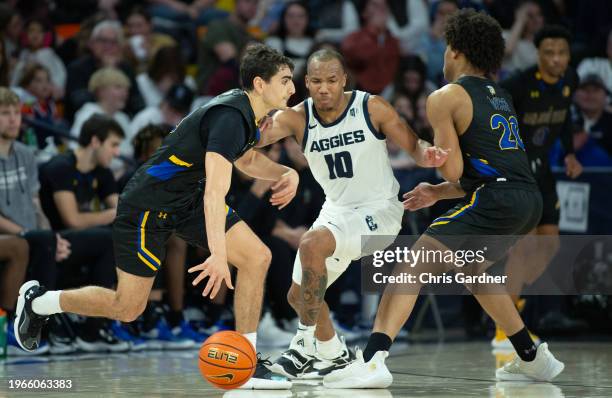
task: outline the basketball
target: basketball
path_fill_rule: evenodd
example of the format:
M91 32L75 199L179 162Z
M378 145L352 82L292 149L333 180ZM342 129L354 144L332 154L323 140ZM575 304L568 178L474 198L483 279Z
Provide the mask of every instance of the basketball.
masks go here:
M202 375L207 381L218 388L227 389L231 389L238 388L249 380L255 372L257 362L255 349L249 341L240 333L233 331L221 331L210 336L202 345L199 352L199 368Z

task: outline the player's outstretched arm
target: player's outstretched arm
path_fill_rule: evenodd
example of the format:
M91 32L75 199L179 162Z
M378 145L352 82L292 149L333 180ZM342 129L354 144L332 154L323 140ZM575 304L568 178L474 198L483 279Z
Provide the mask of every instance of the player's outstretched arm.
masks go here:
M451 199L464 197L466 193L461 187L459 183L444 182L436 185L434 185L424 182L419 184L412 190L403 195L404 200L403 202L404 208L411 211L415 211L424 208L430 207L440 200L445 199Z
M232 164L220 154L213 152L207 152L205 156L205 166L206 180L204 198L204 208L207 238L211 254L205 262L189 269L189 273L200 271L199 275L193 281L194 287L208 275L209 279L203 291L203 296L210 294L211 299L215 297L224 281L229 288L233 289L227 258L225 234L226 212L225 198L230 187L231 179Z
M305 116L302 103L294 107L279 111L275 111L271 116L267 116L259 122L259 127L261 135L260 140L256 146L258 149L272 144L286 137L294 136L301 141L305 125Z
M444 179L450 182L458 182L463 172L463 164L462 153L460 149L458 135L455 126L455 122L454 115L461 106L466 106L466 104L460 100L464 98L465 92L458 86L450 84L434 92L428 97L426 105L427 116L433 130L435 146L449 150L448 157L445 163L438 168ZM464 92L458 92L457 87Z
M417 135L408 124L403 121L393 107L386 101L380 97L372 95L368 101L368 111L375 128L413 157L418 165L422 167L440 167L446 160L449 152L438 147L429 145L426 141L419 139Z
M277 206L281 209L285 207L295 196L299 181L299 175L294 169L281 165L273 161L263 154L252 148L234 163L236 167L249 176L270 181L275 181L271 188L273 192L270 201L272 205Z

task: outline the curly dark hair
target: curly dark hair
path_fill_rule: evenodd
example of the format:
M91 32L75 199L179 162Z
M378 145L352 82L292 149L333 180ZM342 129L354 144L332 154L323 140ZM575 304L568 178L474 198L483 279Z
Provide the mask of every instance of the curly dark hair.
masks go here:
M469 8L458 11L449 17L445 30L445 39L448 44L453 50L458 51L465 55L470 64L488 75L496 71L500 68L504 53L505 43L502 33L501 27L495 19L482 12L476 12L474 9Z
M286 66L292 71L294 70L294 64L290 59L270 47L263 44L257 43L248 46L245 50L240 66L240 77L243 90L252 91L254 88L253 83L253 79L258 76L267 82L279 71L281 67Z
M535 34L534 39L534 44L536 48L539 48L541 43L544 39L550 38L555 39L565 39L569 47L570 46L572 38L571 34L568 29L560 25L545 25Z

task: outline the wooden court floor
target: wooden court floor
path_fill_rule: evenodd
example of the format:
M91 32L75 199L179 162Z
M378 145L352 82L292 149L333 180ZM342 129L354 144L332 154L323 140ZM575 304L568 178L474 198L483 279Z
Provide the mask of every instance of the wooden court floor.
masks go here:
M510 352L493 352L486 342L473 343L461 343L402 345L395 345L387 362L394 376L394 383L388 390L327 390L315 382L296 383L291 391L249 391L237 390L226 392L212 388L202 379L197 368L196 351L149 352L122 354L56 356L22 359L9 359L0 363L0 397L90 396L95 397L120 396L147 397L201 397L248 398L328 397L373 398L409 397L541 397L545 398L568 397L612 397L612 343L549 342L550 350L567 365L555 384L540 383L495 382L494 368L515 355ZM15 391L9 389L9 380L18 379L48 378L72 380L73 389L69 391Z

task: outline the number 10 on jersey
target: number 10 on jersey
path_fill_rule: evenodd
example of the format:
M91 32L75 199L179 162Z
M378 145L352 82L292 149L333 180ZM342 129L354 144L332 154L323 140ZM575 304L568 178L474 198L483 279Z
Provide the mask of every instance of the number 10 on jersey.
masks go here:
M324 157L328 167L329 173L329 179L332 180L338 178L353 178L353 168L351 156L348 151L343 151L337 153L324 155Z

